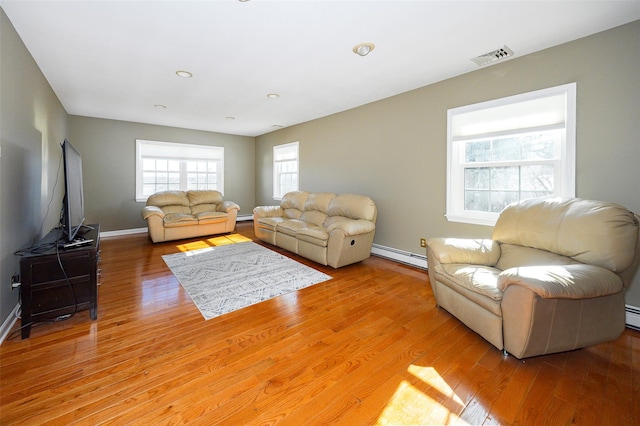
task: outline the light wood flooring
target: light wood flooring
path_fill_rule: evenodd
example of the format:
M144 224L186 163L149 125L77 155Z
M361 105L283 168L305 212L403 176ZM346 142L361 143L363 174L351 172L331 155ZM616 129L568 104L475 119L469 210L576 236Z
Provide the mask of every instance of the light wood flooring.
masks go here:
M640 332L627 329L617 341L567 353L520 360L507 357L435 304L426 272L377 257L336 270L289 255L334 277L329 281L207 321L202 316L159 256L216 242L199 240L152 244L145 234L102 239L101 280L97 321L91 321L86 310L68 320L34 327L28 340L15 336L0 345L0 425L98 425L224 424L228 425L397 424L640 425ZM238 223L237 233L253 239L252 222Z

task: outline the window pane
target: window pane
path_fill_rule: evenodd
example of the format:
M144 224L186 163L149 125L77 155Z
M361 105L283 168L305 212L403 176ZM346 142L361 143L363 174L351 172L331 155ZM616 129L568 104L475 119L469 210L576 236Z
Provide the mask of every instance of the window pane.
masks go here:
M492 153L492 161L517 161L521 159L521 154L520 150L521 144L520 138L516 137L509 137L505 138L501 138L493 140Z
M512 167L497 167L491 168L491 186L492 190L518 190L520 186L519 167L516 166Z
M490 189L489 183L490 185L491 168L465 168L464 174L465 178L465 189Z
M488 211L489 207L489 201L490 191L482 191L466 190L465 193L465 202L464 200L465 210L485 211L484 212Z
M534 191L544 193L553 193L554 189L554 175L555 169L553 165L527 165L521 167L522 179L522 190L529 191Z
M522 160L538 160L542 159L547 160L554 159L559 157L559 149L562 135L561 131L554 131L550 132L547 132L524 136L522 139Z
M476 141L465 144L465 162L485 162L491 160L491 143L488 139L484 141Z
M491 208L490 212L499 213L509 204L516 201L519 201L519 191L491 191Z

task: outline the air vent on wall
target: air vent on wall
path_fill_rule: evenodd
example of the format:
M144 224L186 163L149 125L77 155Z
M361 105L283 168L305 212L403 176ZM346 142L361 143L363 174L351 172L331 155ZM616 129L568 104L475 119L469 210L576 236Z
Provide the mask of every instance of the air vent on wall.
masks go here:
M488 65L487 64L501 60L514 55L514 52L510 48L505 45L503 48L487 53L471 59L474 62L480 66Z

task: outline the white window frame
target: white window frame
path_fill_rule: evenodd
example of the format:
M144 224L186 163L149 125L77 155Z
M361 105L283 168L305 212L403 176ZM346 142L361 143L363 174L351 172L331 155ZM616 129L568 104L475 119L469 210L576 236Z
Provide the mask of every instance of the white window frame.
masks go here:
M224 194L224 147L145 140L136 139L136 173L135 198L137 202L145 202L149 195L144 194L144 177L143 160L146 158L150 158L172 160L180 162L179 171L179 190L184 190L193 189L188 185L187 174L187 161L200 160L215 161L217 164L216 173L217 184L213 187L207 188L217 190Z
M273 147L273 200L281 200L285 193L291 191L299 190L299 142L292 142L285 144L277 145ZM289 171L286 173L295 174L296 180L295 188L291 188L287 191L281 191L280 184L279 185L281 174L284 174L279 171L279 164L295 160L295 171L293 172ZM290 158L292 154L295 158Z
M553 161L555 173L554 178L554 196L575 197L576 124L576 82L564 85L540 90L447 110L447 183L446 217L448 221L493 226L500 213L466 210L464 201L465 189L464 177L465 143L485 138L532 133L559 128L564 130L558 159ZM467 126L463 131L459 121L469 117L479 118L486 112L491 116L491 109L504 107L506 108L524 106L528 102L559 96L563 94L565 100L563 113L552 117L548 114L544 116L536 112L534 118L531 112L527 112L527 121L524 125L519 116L515 115L516 120L508 120L483 123L482 120L466 122ZM526 165L525 161L517 161L502 165ZM487 167L497 166L488 163ZM549 111L539 111L539 113L546 113Z

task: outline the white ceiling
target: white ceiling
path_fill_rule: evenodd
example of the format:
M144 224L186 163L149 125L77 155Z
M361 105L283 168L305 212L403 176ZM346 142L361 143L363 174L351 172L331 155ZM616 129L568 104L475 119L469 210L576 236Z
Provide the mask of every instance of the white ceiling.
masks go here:
M478 69L470 58L507 46L515 52L514 58L640 19L640 0L628 1L478 1L319 1L229 0L207 1L60 1L0 0L2 7L69 114L253 136L339 112ZM375 48L366 58L355 55L351 49L361 42L375 43ZM194 76L188 80L175 75L176 70L189 70ZM279 99L266 98L268 93L279 93Z

